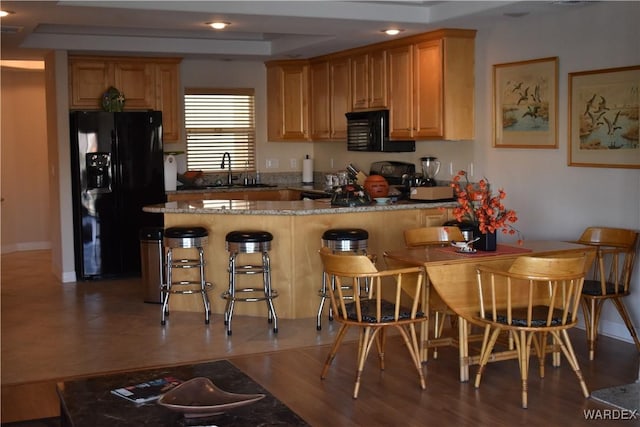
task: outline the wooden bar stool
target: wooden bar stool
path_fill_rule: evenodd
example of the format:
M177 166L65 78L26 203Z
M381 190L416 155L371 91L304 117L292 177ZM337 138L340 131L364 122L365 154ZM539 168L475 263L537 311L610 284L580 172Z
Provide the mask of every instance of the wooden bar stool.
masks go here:
M166 318L169 314L169 299L172 294L191 294L200 293L203 301L205 316L205 323L209 324L211 311L207 291L212 287L211 283L206 282L204 270L205 262L203 249L208 240L208 230L203 227L171 227L164 230L164 244L166 252L166 281L161 288L162 310L161 324L166 325ZM199 280L174 280L174 269L199 269ZM172 250L177 248L188 249L193 248L197 251L198 258L184 259L174 259Z
M272 300L278 297L278 292L271 287L271 276L269 252L273 235L269 232L257 230L230 231L226 236L226 248L229 253L229 288L221 295L226 301L224 320L228 336L232 334L231 324L235 302L249 302L266 301L268 312L268 322L273 324L273 332L278 333L276 312ZM263 288L251 287L237 288L237 274L251 275L260 273L263 277ZM237 256L241 254L250 254L253 253L262 253L262 265L237 265Z
M368 242L368 233L366 230L357 228L337 228L335 229L329 229L324 232L321 240L322 246L331 249L333 253L341 253L352 252L355 254L366 254ZM323 271L322 286L318 293L321 298L317 315L317 330L321 330L321 318L325 302L328 297L326 274ZM331 305L329 308L329 321L333 320L333 315ZM331 279L331 286L335 288L335 282L333 276Z

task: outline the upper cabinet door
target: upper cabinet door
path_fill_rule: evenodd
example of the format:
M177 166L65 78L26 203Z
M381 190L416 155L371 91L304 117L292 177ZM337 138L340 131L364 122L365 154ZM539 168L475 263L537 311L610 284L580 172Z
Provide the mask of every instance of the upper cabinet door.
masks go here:
M330 79L330 127L331 125L330 139L337 140L346 140L347 136L347 126L346 115L351 109L351 99L350 58L340 58L329 61Z
M350 58L346 57L336 59L311 62L309 69L309 76L310 98L314 101L309 103L310 117L310 131L311 139L315 141L340 140L346 140L347 130L345 114L351 110Z
M353 56L351 59L352 110L357 110L377 108L386 108L387 104L386 55L386 51L382 50L373 51Z
M181 138L181 123L182 111L179 107L183 104L180 94L179 69L179 63L160 63L155 65L155 83L156 105L155 109L162 111L163 115L163 136L165 141L179 141Z
M116 62L114 65L114 75L115 87L123 93L125 97L125 108L132 109L154 109L156 104L155 99L155 80L154 67L152 63L124 62Z
M69 78L69 88L70 86L69 100L71 108L80 109L97 109L101 108L101 96L107 90L111 83L112 70L109 63L103 61L81 60L70 61Z
M390 130L390 137L398 139L413 137L413 57L411 45L407 45L387 50L388 71L387 73L389 90Z
M442 39L416 43L414 50L415 65L414 80L415 89L414 114L414 137L438 137L443 135L443 64Z
M369 54L369 99L368 108L385 108L388 106L387 79L387 54L386 50L378 50Z
M367 53L355 56L351 60L351 75L352 103L352 110L366 109L369 105L369 55Z
M306 141L308 137L308 78L309 68L306 61L297 61L293 63L288 62L284 64L268 64L267 69L268 126L268 134L269 140L278 141Z
M330 138L331 130L330 107L330 69L328 61L322 61L320 62L312 63L309 68L309 73L310 99L314 99L310 106L310 135L313 140L326 140Z
M442 38L416 43L414 49L415 74L414 79L414 136L427 138L449 140L470 140L474 138L474 108L475 78L474 69L475 33L468 30L451 30Z

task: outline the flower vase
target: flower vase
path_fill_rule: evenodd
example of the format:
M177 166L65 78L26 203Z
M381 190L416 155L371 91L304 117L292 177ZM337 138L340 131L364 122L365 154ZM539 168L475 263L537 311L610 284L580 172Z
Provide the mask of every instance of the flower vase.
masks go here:
M473 248L482 251L496 251L497 247L497 239L496 232L490 233L482 233L478 230L474 230L474 236L479 238L479 240L473 243Z

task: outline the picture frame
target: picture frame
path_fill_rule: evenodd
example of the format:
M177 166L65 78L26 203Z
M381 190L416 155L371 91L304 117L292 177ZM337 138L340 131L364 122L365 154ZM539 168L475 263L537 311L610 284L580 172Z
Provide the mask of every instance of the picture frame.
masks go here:
M619 168L640 168L640 138L638 129L640 108L640 65L625 67L604 69L569 73L568 77L569 81L569 127L568 166Z
M558 57L543 58L517 62L494 64L493 70L493 146L497 148L519 148L554 149L558 147L557 113L558 105Z

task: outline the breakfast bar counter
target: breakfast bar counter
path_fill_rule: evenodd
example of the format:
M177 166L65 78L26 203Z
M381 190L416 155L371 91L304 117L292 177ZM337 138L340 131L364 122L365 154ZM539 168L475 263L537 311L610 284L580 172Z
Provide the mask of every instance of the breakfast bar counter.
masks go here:
M143 211L164 214L164 227L183 226L203 226L209 230L208 244L205 248L207 281L212 282L216 288L209 293L213 313L223 313L225 301L219 296L228 286L228 254L225 247L225 237L228 232L243 229L264 230L274 234L270 252L272 284L280 295L274 301L278 317L289 319L316 317L319 302L318 291L321 285L322 267L318 251L321 246L321 236L326 229L348 227L365 229L369 233L368 252L378 255L378 262L382 264L382 252L404 247L403 231L409 228L432 225L440 225L452 218L450 209L456 205L452 202L419 203L408 201L391 204L376 204L352 207L332 207L329 199L286 201L210 200L175 201L145 207ZM171 310L184 311L202 311L202 300L196 295L192 295L170 298ZM236 304L235 314L262 316L266 315L266 304ZM241 277L238 286L253 285L249 281L262 279L258 277ZM247 254L245 260L258 260L260 254Z

